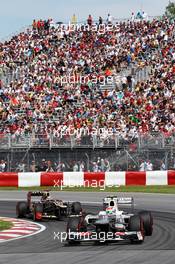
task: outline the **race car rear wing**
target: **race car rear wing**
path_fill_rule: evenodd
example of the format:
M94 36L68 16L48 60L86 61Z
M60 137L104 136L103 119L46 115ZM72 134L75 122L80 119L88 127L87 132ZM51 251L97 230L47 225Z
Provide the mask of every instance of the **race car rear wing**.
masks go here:
M117 197L118 206L119 205L128 204L134 204L134 200L133 197Z
M29 191L27 195L27 201L29 208L31 205L32 196L33 197L41 197L45 195L48 197L49 197L49 192L47 191Z
M104 198L103 201L104 204L108 203L112 201L114 201L118 206L122 205L120 206L130 205L132 210L134 209L134 198L132 197L124 197L112 196L108 196Z
M28 191L28 196L31 196L29 197L34 196L41 196L45 195L49 196L49 192L47 191L33 191L35 192L30 191L29 193Z

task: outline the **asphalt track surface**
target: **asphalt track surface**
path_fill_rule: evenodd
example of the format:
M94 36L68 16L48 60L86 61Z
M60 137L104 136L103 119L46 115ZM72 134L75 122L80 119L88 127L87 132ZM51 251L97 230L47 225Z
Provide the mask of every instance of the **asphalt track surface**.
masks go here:
M106 245L102 244L98 246L91 243L86 243L75 246L69 246L64 243L61 243L57 236L56 236L58 232L64 232L66 227L66 221L44 221L42 224L46 226L46 230L38 235L10 242L0 244L0 264L16 264L63 263L69 264L88 263L98 263L102 264L111 263L145 263L155 264L168 263L175 264L175 195L141 194L126 194L121 194L121 196L128 196L132 195L134 197L136 210L143 210L141 209L151 210L154 218L154 229L152 237L146 237L144 243L140 245L135 245L125 242ZM51 194L53 197L60 198L69 201L81 201L88 212L97 212L100 207L101 199L107 194L103 192L97 193L82 193L59 192ZM4 216L15 217L15 206L17 200L24 200L26 192L17 192L13 191L9 192L0 191L0 216Z

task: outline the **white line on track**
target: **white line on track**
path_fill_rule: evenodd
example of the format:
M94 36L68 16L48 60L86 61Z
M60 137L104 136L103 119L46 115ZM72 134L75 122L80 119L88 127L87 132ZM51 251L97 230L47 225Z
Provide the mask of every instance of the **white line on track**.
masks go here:
M0 235L0 237L4 236L2 237L8 237L6 238L11 237L20 237L18 236L22 237L21 236L20 234L10 234L12 233L8 234L4 233Z
M23 233L21 234L26 233L24 234L29 234L34 233L29 230L22 229L20 230L14 230L10 229L10 231L5 230L1 231L2 234L7 232L12 233Z
M15 231L20 230L21 230L22 227L24 230L32 230L30 231L38 230L38 228L37 227L33 228L35 227L26 227L28 226L24 227L26 226L16 227L16 226L10 229L13 230L17 230Z

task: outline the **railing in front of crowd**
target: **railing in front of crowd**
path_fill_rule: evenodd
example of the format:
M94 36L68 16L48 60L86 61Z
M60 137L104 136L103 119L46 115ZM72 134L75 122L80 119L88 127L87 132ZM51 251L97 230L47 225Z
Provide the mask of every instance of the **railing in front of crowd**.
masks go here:
M47 149L62 148L71 148L69 149L78 148L93 148L91 149L100 148L108 148L119 149L117 148L125 149L129 148L142 149L152 149L171 148L175 148L175 135L167 136L161 133L155 132L154 133L138 134L129 134L123 135L119 133L107 134L85 134L80 136L75 134L69 135L56 135L52 134L48 135L44 135L39 133L34 133L26 135L13 134L0 135L0 150L15 149L45 148Z

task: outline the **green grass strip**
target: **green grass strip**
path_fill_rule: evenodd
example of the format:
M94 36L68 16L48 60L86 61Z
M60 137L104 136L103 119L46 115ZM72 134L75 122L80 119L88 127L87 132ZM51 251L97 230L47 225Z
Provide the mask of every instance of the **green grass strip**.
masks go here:
M13 226L12 222L8 221L0 220L0 231L5 230L7 230L13 227Z
M162 186L164 185L159 186L155 185L157 186L130 186L110 187L104 187L106 186L98 187L80 187L76 186L68 187L51 187L47 186L39 187L19 187L21 188L13 187L0 187L0 190L22 190L29 191L29 190L33 191L42 190L59 191L63 191L82 192L127 192L133 192L152 193L160 193L171 194L175 194L175 185L171 185L167 186L168 185Z

